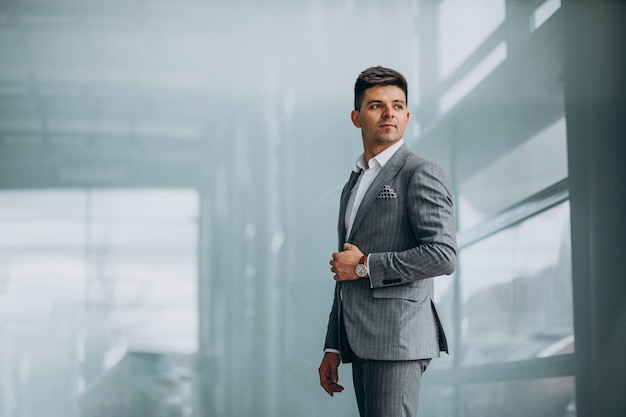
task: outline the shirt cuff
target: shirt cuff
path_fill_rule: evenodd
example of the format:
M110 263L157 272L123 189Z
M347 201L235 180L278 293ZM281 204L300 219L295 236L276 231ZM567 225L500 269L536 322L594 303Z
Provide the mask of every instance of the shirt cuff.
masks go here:
M368 254L367 257L366 261L366 265L368 273L367 278L369 280L370 284L370 288L373 288L373 286L371 278L371 274L370 263L369 264L371 254Z

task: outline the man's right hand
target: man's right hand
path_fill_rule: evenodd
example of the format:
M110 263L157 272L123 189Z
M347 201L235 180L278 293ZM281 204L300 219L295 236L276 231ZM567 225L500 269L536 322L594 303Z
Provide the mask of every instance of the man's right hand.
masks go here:
M325 391L332 397L336 393L343 391L344 387L338 384L338 369L340 362L340 357L338 353L332 352L325 352L319 369L320 384Z

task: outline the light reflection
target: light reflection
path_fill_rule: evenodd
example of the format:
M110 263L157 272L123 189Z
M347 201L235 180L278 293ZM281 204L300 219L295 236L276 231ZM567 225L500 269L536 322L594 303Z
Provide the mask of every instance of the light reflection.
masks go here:
M505 42L501 42L467 74L459 81L453 85L450 89L443 94L440 100L439 111L444 114L448 111L479 84L490 73L501 63L507 58L507 50Z
M460 268L463 272L461 285L464 323L463 336L463 361L468 365L528 359L546 354L548 347L573 334L571 276L571 258L569 216L569 203L561 204L466 248L462 254Z
M531 30L535 30L545 23L561 6L561 0L546 0L538 6L533 13L532 24Z
M458 223L461 230L466 230L477 225L510 207L516 203L567 177L568 173L566 143L565 119L561 118L524 142L519 146L512 148L505 154L491 161L475 173L462 179L459 189L459 214ZM476 154L466 154L465 158L481 158L481 150L476 148Z
M438 33L440 42L439 49L440 58L439 63L439 80L444 81L470 57L481 45L505 20L505 0L484 1L480 0L442 0L439 9L440 20Z

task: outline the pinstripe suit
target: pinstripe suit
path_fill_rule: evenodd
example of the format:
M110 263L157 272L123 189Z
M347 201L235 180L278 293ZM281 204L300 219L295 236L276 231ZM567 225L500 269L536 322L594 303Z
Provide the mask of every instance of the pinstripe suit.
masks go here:
M409 360L438 357L440 351L448 351L445 335L433 301L433 277L452 273L456 262L455 226L451 194L446 175L440 167L415 155L403 144L383 168L365 194L347 241L359 247L363 253L369 254L370 279L338 282L328 323L325 347L340 350L342 362L351 362L351 353L345 344L347 336L353 352L361 358L381 360ZM356 180L353 174L341 193L338 230L340 251L345 241L345 212L350 192ZM384 198L386 189L392 189L397 197Z
M369 256L369 279L337 282L326 334L325 348L340 350L342 363L352 362L354 353L358 358L387 361L405 361L438 357L440 351L448 351L446 340L433 300L433 277L452 273L456 262L455 227L451 194L446 175L439 166L415 155L403 144L385 165L368 189L356 215L351 233L347 240ZM340 252L346 240L345 212L350 193L356 181L354 172L342 192L338 225L339 247Z

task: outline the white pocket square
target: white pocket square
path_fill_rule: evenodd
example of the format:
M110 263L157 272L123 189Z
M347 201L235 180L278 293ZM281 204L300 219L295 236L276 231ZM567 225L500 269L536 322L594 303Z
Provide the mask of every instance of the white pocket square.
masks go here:
M382 190L377 197L377 199L394 199L398 198L398 194L397 193L391 186L387 185L385 185Z

